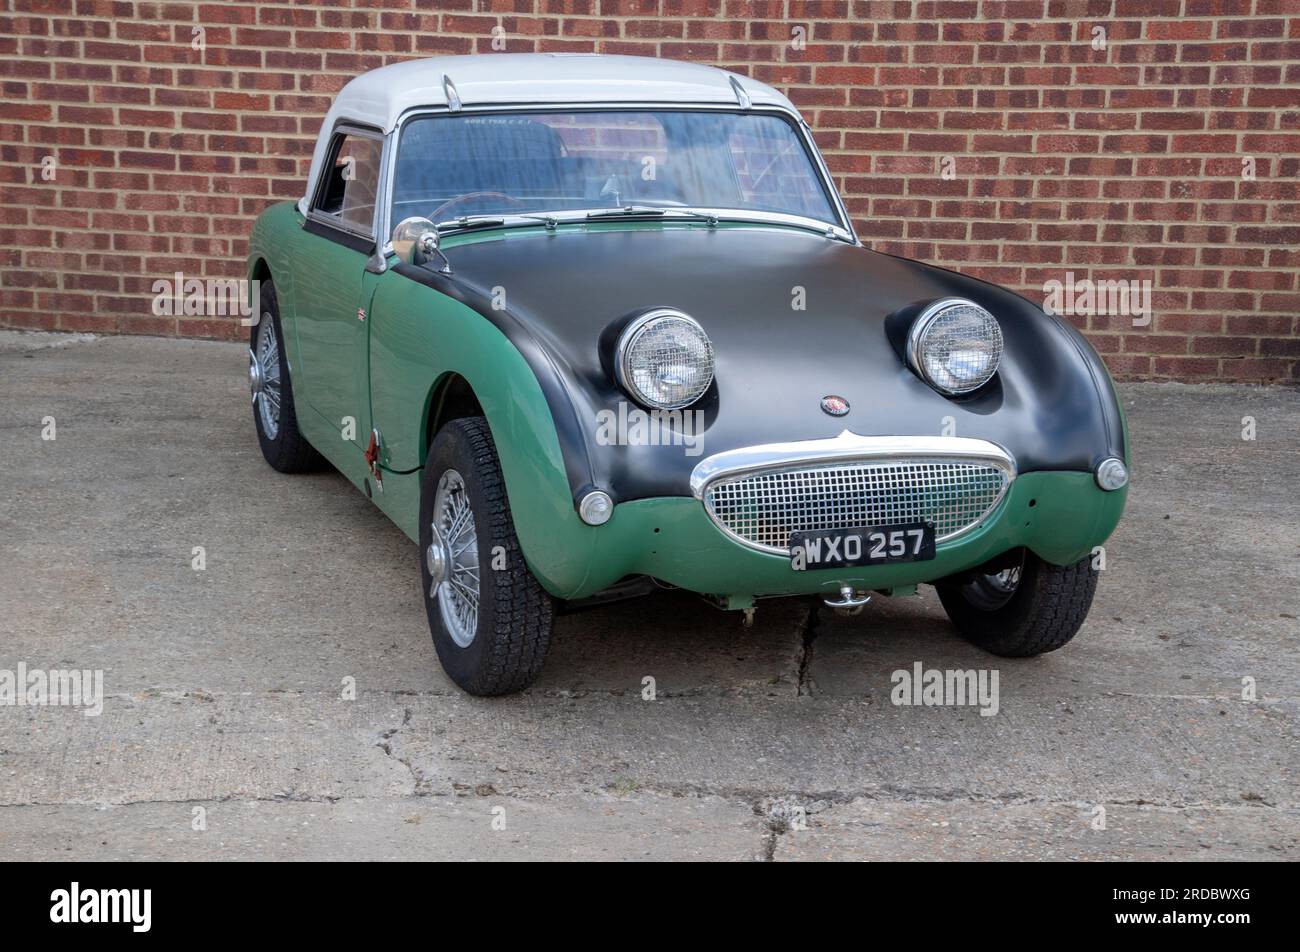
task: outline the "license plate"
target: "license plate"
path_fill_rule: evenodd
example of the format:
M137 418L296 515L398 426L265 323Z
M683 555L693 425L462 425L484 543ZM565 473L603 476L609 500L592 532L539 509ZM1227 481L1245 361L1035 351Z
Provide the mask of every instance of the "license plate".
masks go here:
M928 523L912 523L826 531L795 531L790 535L791 565L794 570L857 566L933 560L935 556L934 527Z

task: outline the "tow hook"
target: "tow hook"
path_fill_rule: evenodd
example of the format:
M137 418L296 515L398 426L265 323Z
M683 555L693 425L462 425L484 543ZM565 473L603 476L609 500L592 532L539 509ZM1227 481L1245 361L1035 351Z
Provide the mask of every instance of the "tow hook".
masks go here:
M844 615L857 615L871 599L871 594L865 594L857 596L851 586L845 584L840 586L840 596L838 600L828 598L822 599L825 605Z

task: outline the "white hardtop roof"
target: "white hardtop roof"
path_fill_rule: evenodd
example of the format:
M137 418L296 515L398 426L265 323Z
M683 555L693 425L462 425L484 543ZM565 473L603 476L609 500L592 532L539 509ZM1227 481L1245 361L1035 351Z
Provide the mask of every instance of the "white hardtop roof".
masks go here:
M764 83L711 66L638 56L559 53L488 54L438 57L403 62L367 72L349 82L338 94L330 115L380 127L386 133L394 129L401 115L412 108L448 106L445 78L463 105L602 103L606 102L738 104L738 95L731 81L735 80L753 104L794 108L785 96Z
M437 57L397 63L362 74L343 86L322 123L304 196L298 206L304 215L327 152L332 130L340 119L379 128L386 134L394 130L401 116L412 109L448 106L449 86L462 106L628 103L666 103L775 106L798 112L784 95L762 82L710 66L649 57L571 53L496 53Z

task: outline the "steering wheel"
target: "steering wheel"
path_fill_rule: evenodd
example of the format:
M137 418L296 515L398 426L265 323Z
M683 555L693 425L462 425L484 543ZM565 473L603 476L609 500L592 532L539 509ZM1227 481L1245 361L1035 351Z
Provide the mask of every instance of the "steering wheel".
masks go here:
M495 191L480 191L463 194L450 199L442 204L429 215L430 220L436 223L454 216L446 214L449 210L457 206L478 200L489 199L506 202L511 208L527 208L526 203L504 193Z

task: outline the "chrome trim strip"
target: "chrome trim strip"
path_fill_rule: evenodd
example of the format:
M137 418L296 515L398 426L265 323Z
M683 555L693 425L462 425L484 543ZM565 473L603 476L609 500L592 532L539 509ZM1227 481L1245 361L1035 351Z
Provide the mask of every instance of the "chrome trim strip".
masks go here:
M857 235L846 205L836 185L833 177L815 141L812 128L802 116L798 116L797 121L804 134L806 146L812 156L823 178L824 186L832 198L841 219L844 229L852 243L861 246L861 241Z
M381 161L381 175L376 196L376 208L375 225L377 246L375 256L375 273L382 273L387 270L387 259L391 252L391 235L395 224L391 220L391 208L390 191L396 154L396 142L391 135L386 134Z
M970 438L930 436L859 436L846 429L835 438L759 445L726 451L708 457L696 465L690 479L691 494L701 501L709 484L719 479L796 466L864 460L915 458L941 458L963 460L983 460L1003 468L1013 481L1017 473L1015 460L1009 452L993 442Z

